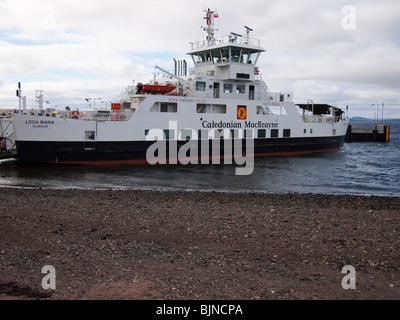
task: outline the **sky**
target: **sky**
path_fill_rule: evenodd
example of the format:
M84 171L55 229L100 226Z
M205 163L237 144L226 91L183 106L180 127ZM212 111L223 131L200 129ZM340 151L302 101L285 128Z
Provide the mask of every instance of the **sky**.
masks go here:
M261 46L266 50L258 62L262 77L272 91L293 91L295 103L307 103L308 98L317 103L325 103L344 108L349 105L349 115L373 118L378 114L381 119L383 110L385 118L400 118L400 1L396 0L318 0L248 0L244 2L228 0L199 1L187 0L154 0L150 2L133 0L0 0L0 109L19 107L16 93L18 82L22 82L22 94L27 97L27 108L36 108L36 90L43 90L47 107L63 109L67 106L84 109L88 107L86 98L96 98L96 107L107 105L121 93L127 86L152 79L156 64L168 70L174 69L173 59L186 59L193 68L192 61L186 54L191 49L188 43L203 40L204 9L218 10L219 16L216 20L217 36L223 36L233 32L245 35L244 25L254 29L250 37L261 39Z

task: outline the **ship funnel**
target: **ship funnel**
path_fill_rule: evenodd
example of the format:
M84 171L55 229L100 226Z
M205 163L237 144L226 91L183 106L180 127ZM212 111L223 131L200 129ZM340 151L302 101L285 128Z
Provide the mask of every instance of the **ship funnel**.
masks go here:
M174 75L179 77L180 76L187 76L187 61L185 60L178 60L174 59L175 71Z

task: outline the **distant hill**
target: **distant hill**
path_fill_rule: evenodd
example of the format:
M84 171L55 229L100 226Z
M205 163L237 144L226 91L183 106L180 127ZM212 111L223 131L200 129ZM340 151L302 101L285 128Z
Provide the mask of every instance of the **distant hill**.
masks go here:
M366 122L373 123L376 121L373 119L361 117L352 117L351 119L350 117L350 122L357 122L355 123ZM384 118L383 123L387 124L388 123L396 123L400 122L400 119L385 119ZM379 119L379 123L382 123L382 121L383 120Z
M350 117L350 122L376 122L373 119L361 117L352 117L351 119Z

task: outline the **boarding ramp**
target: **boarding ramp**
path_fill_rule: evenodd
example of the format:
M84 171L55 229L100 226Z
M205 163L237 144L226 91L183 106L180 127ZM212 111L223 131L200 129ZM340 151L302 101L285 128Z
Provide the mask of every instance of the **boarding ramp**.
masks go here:
M7 118L0 118L0 159L4 159L15 158L17 153L16 150L15 135L13 123L13 119L9 117Z

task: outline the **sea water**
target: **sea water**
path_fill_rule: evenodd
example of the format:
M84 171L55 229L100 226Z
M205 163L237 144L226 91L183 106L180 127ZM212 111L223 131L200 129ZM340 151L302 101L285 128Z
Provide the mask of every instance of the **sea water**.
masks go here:
M189 191L244 192L273 193L307 193L400 196L400 123L391 123L390 143L346 143L341 150L331 153L325 153L296 157L274 157L256 158L253 174L246 176L236 176L234 165L181 165L94 167L51 165L28 165L9 160L0 162L0 187L63 189L120 190L158 190ZM374 123L366 125L372 127Z

